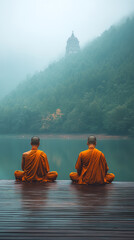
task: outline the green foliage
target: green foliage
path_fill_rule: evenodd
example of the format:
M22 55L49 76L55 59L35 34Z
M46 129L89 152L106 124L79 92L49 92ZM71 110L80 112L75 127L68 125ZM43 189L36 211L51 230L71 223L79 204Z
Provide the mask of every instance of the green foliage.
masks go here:
M95 133L118 134L125 134L134 135L134 107L133 109L134 95L133 91L134 87L134 19L128 19L123 25L112 27L107 31L104 32L101 36L90 43L82 50L78 53L64 58L59 61L52 64L45 70L36 74L30 79L21 84L9 95L1 102L0 111L0 133L41 133L46 132L77 133L83 133L90 132Z

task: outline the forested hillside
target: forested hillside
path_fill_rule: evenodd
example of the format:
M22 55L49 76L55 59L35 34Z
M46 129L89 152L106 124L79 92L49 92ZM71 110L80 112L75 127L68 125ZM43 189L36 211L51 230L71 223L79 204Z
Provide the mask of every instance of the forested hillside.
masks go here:
M114 26L86 46L80 53L72 55L52 64L45 70L38 73L18 86L11 94L1 101L0 110L0 133L83 133L100 133L126 135L134 135L134 48L134 19L129 19L123 24L119 26Z

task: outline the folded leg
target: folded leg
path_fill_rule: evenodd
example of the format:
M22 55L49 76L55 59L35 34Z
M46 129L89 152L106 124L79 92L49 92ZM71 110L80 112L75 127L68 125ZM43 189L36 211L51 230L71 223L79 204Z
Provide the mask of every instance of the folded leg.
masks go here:
M56 180L56 179L58 175L59 174L55 171L50 171L52 172L48 172L46 175L44 180L42 180L48 182L46 181L51 182L55 180Z
M78 182L79 178L79 176L77 172L71 172L69 176L70 176L70 179L74 182Z
M114 180L115 176L113 173L107 173L105 177L105 181L106 183L110 183Z
M16 170L14 173L16 180L18 180L22 181L22 177L24 176L24 171Z

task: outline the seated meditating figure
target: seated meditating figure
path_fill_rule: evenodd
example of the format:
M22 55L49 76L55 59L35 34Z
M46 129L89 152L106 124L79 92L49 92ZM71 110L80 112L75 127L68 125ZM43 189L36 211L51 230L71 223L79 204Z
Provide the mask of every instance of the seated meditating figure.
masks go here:
M53 171L49 172L49 165L48 161L47 156L43 151L38 150L39 145L40 145L40 138L35 136L31 138L31 144L32 148L30 151L23 153L22 158L22 162L21 166L23 171L18 171L20 170L15 171L14 173L16 180L24 181L29 182L35 181L42 182L50 182L55 181L58 175L56 171Z
M96 137L94 136L90 136L88 139L87 143L88 147L88 150L83 151L79 154L75 167L77 171L78 172L71 172L70 175L71 180L76 183L81 184L101 184L110 183L114 180L115 176L115 175L111 173L107 173L109 169L104 155L103 153L95 148L96 144Z

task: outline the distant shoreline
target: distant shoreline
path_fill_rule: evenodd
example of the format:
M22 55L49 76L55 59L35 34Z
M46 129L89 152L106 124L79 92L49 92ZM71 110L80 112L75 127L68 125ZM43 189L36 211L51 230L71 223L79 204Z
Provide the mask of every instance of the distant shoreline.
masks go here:
M31 138L31 137L36 135L40 137L42 139L55 139L53 138L60 139L69 139L67 140L72 139L76 140L79 139L83 139L83 140L87 139L89 135L93 135L91 134L15 134L17 135L13 134L9 134L11 135L6 134L4 135L0 135L0 137L7 138L7 137L23 139ZM121 139L123 140L132 138L129 136L125 136L113 135L97 134L92 134L95 135L98 140L116 140Z

